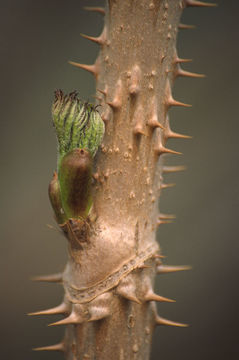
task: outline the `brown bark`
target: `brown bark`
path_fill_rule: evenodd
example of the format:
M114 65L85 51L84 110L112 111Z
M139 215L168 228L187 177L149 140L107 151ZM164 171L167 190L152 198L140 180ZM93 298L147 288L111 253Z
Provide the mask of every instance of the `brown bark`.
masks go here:
M173 99L171 88L176 76L198 76L181 70L180 65L184 60L178 58L176 50L176 40L181 12L185 6L199 5L192 1L166 0L109 0L107 5L104 30L99 38L88 38L98 43L102 49L94 65L88 66L73 63L78 67L85 68L95 75L102 115L106 128L104 139L96 161L93 190L94 209L87 232L87 240L78 247L69 244L69 260L62 278L66 294L63 305L51 313L65 313L69 316L54 324L58 325L67 324L65 340L55 348L47 349L64 351L68 360L84 359L109 360L149 359L152 336L155 325L164 325L185 326L167 320L157 315L155 301L172 301L153 292L155 274L183 270L187 267L168 267L161 264L159 246L156 241L156 228L171 217L158 212L158 199L161 191L165 186L162 181L163 172L180 171L180 167L163 167L163 153L178 154L166 147L167 139L175 137L187 137L170 131L168 112L171 106L189 106Z

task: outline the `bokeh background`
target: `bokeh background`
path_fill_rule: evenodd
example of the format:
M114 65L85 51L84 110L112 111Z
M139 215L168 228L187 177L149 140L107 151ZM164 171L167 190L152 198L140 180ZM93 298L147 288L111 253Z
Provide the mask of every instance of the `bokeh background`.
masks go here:
M193 104L193 109L178 109L170 112L173 129L195 136L192 141L173 140L171 146L185 155L179 159L170 159L171 163L186 164L187 172L167 176L167 181L178 183L175 188L165 190L161 200L162 212L171 212L177 215L174 224L161 227L157 235L168 264L193 264L193 271L162 276L156 281L159 294L177 299L177 304L162 304L159 308L161 316L191 324L189 328L183 329L162 327L155 332L151 359L235 360L239 358L238 327L238 309L239 197L238 174L239 156L238 135L239 131L238 104L239 25L238 20L239 3L235 0L218 0L218 8L201 9L191 8L184 11L182 22L196 25L196 29L181 31L179 35L178 50L180 57L193 58L194 62L185 66L187 70L206 73L207 79L179 79L174 89L175 98ZM1 152L1 243L0 247L1 267L1 359L38 360L62 359L61 353L33 353L30 348L57 343L63 335L64 328L49 328L45 325L52 320L46 317L30 318L25 315L29 312L57 305L61 300L63 293L60 285L33 283L29 280L32 275L54 273L62 270L67 259L65 240L57 230L51 229L45 224L51 224L55 226L47 194L48 184L56 165L56 140L51 124L50 110L54 91L58 87L68 91L78 89L82 98L91 100L95 90L93 76L67 64L68 59L92 64L98 52L97 46L80 37L80 32L98 36L104 22L99 14L84 12L83 5L100 5L104 1L90 0L40 0L1 0L0 23L1 81L0 140Z

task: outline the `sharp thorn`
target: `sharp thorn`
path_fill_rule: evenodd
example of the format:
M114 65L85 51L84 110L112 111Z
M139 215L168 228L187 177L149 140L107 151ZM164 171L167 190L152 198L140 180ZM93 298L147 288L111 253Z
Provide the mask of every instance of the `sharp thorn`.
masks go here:
M137 136L142 135L146 136L146 134L141 127L142 126L138 126L133 129L133 134Z
M95 76L98 74L96 67L96 65L95 64L91 65L83 64L71 61L69 61L69 65L70 64L77 67L85 70L91 73Z
M157 315L155 321L157 325L171 326L180 327L188 327L188 324L185 324L172 321L169 320L164 318Z
M63 342L58 344L47 346L34 348L31 350L36 351L64 351L65 349Z
M167 105L170 106L175 106L188 107L192 107L192 105L191 104L187 104L176 100L171 97L170 96L167 100Z
M141 302L135 295L131 294L125 294L124 297L125 298L129 300L138 303L136 304L141 304Z
M122 92L123 90L122 81L119 79L115 85L115 93L113 97L113 100L111 101L106 102L106 104L107 104L111 107L113 111L117 111L121 108L122 104Z
M184 171L186 170L186 167L184 166L163 166L162 170L164 174L165 173L170 173Z
M188 7L215 7L218 5L215 3L208 3L199 1L191 0L184 0L185 2L185 6Z
M190 139L193 137L186 135L174 132L171 130L168 117L166 119L166 126L165 130L163 134L164 140L166 140L166 142L169 138L184 139Z
M69 309L69 308L66 303L63 302L63 303L56 307L45 310L29 313L27 314L30 316L46 315L50 315L61 314L68 313Z
M57 274L46 275L33 277L31 280L33 281L42 282L54 282L59 283L57 282L62 282L62 277L63 277L62 273L55 273Z
M165 297L160 296L150 291L150 292L147 293L144 298L144 301L150 301L165 302L169 302L171 303L176 301Z
M176 76L186 77L197 78L204 78L207 76L204 74L200 74L187 71L184 70L180 67L178 67L175 73Z
M180 152L175 151L167 148L160 144L160 146L156 147L155 150L156 155L160 156L162 154L167 154L165 153L169 154L182 155L182 153Z
M101 7L84 7L83 6L84 10L88 11L97 12L103 15L105 15L105 9Z
M194 29L197 27L195 25L181 24L183 23L179 24L178 28L182 30L190 29Z
M88 36L88 35L80 33L80 36L84 38L100 45L104 44L105 41L104 40L101 36L97 37Z
M84 322L84 320L78 315L74 313L71 313L68 317L59 321L49 324L48 326L55 326L62 325L75 324L79 324Z
M163 125L157 120L159 120L158 115L157 102L156 97L153 97L152 101L150 106L152 110L151 111L147 120L147 125L153 129L158 128L165 129Z
M146 134L144 130L144 120L145 120L143 116L142 117L143 111L143 109L141 105L138 105L135 110L133 118L133 134L137 136L141 135L145 135L146 137Z
M167 140L169 138L182 139L192 139L192 136L182 134L174 132L169 129L165 131L164 136Z
M165 91L166 95L165 100L165 105L168 107L173 106L177 106L190 107L193 105L186 104L175 100L172 95L171 86L169 79L167 79L166 82L166 87Z
M118 290L117 288L117 293L124 298L131 301L136 302L136 303L141 304L140 300L132 293L127 292L127 290L126 288L124 292L123 289Z
M157 272L157 274L164 274L176 272L183 271L191 270L192 268L189 266L173 266L163 265L159 265L156 270Z
M147 124L148 126L154 129L154 128L158 128L158 127L164 130L165 130L165 128L161 123L157 121L155 117L152 117L148 120Z
M176 57L174 61L175 64L180 63L186 63L194 61L191 59L184 59L177 57Z
M141 304L140 300L137 297L134 293L135 290L129 285L119 285L116 290L117 294L118 294L124 298L131 301L135 302L139 304Z

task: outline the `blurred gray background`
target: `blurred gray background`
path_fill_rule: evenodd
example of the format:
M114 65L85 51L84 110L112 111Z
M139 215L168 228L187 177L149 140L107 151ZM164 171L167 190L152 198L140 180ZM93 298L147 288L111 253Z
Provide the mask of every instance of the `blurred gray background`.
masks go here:
M165 190L161 200L161 211L177 214L174 224L160 227L158 236L167 264L193 264L193 271L161 276L156 283L161 295L176 298L177 304L162 304L159 308L161 315L170 319L192 324L186 329L162 327L155 332L151 359L173 359L196 360L223 359L239 359L238 329L238 274L239 230L238 209L239 205L238 166L239 155L238 138L239 129L238 104L239 25L238 20L239 3L235 0L218 1L218 9L186 9L181 22L197 25L196 29L179 32L178 56L195 59L192 64L186 64L185 69L208 74L206 79L179 79L174 89L175 98L193 104L192 110L176 109L170 115L173 129L194 136L193 140L173 140L171 146L185 155L179 159L170 159L171 163L185 164L189 169L185 172L167 176L167 182L177 182L176 188ZM48 184L56 165L56 140L51 124L50 111L54 90L59 87L66 91L79 90L81 97L92 100L91 95L95 92L93 76L67 64L68 60L93 63L98 50L97 46L80 37L80 33L99 35L103 21L99 14L84 12L83 5L100 5L104 1L64 0L1 0L0 22L1 82L1 214L1 309L1 359L38 360L62 359L61 354L32 352L30 348L57 343L64 333L64 328L49 328L45 326L52 320L46 317L30 318L25 315L29 312L57 305L61 300L63 293L61 287L55 284L32 283L29 279L32 275L54 273L62 270L67 259L66 240L55 230L49 229L46 224L54 224L47 193Z

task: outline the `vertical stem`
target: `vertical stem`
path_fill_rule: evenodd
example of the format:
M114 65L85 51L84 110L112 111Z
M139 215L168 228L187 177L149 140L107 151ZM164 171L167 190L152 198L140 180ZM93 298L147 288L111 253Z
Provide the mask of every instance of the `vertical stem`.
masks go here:
M156 323L164 322L156 315L154 301L171 301L153 293L153 287L156 267L159 262L157 256L159 249L155 239L155 234L158 223L158 197L161 190L162 174L162 154L167 153L177 153L164 147L169 133L169 125L167 115L170 106L183 104L176 102L171 96L171 86L177 66L175 45L182 5L181 1L132 1L110 0L106 9L105 24L102 34L97 40L102 48L95 64L87 69L96 76L102 108L102 117L105 122L106 130L102 146L98 156L95 175L94 194L94 208L95 220L91 222L92 229L90 238L84 250L71 249L71 256L64 274L64 283L67 298L74 304L70 317L63 322L69 322L65 340L67 359L93 359L102 360L117 359L124 360L149 358L153 330Z

